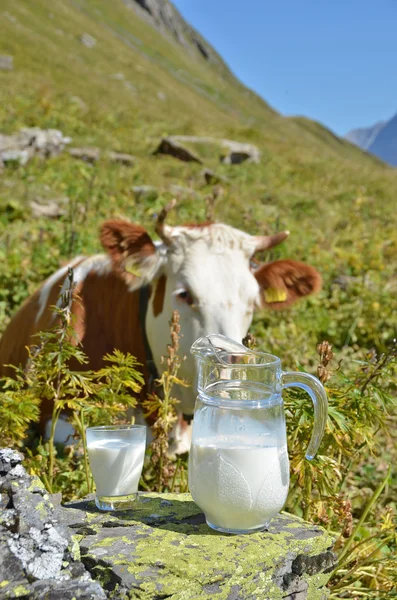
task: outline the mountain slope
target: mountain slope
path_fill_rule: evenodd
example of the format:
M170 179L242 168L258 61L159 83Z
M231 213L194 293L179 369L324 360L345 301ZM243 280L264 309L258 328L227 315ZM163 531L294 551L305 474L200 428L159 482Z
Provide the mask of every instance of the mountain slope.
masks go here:
M150 121L154 112L166 113L170 122L167 127L171 133L173 123L179 133L184 126L196 133L203 131L222 134L224 127L239 125L262 129L277 141L288 140L295 145L300 143L302 136L306 137L308 149L317 145L317 136L310 137L307 130L281 117L262 100L236 80L213 49L183 21L173 6L166 0L116 0L112 3L96 0L55 0L49 9L46 0L37 0L34 4L23 0L17 3L5 0L3 4L1 51L14 56L15 69L11 77L1 75L0 83L6 84L12 79L12 93L17 94L46 88L52 94L68 97L79 96L101 115L104 100L117 108L122 124L128 127L133 115L127 115L127 108L139 112L143 119ZM79 41L85 32L97 40L93 48L87 48ZM344 148L342 153L347 157L357 156L354 146ZM322 146L324 152L332 150L326 144ZM8 92L4 88L0 100Z

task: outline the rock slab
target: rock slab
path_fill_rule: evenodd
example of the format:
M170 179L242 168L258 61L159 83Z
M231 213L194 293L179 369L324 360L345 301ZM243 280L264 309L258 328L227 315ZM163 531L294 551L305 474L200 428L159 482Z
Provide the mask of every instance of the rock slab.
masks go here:
M253 144L239 142L234 140L206 137L178 135L163 137L153 154L166 154L186 162L196 162L202 164L203 160L189 148L186 144L195 146L195 144L212 146L221 148L220 161L225 164L240 164L246 161L259 164L261 155L259 149Z
M50 158L60 154L71 140L70 138L63 135L61 131L54 129L44 130L36 127L24 128L17 133L12 135L4 135L0 134L0 164L17 163L23 166L35 155L45 158Z
M13 56L7 55L0 55L0 70L10 71L13 70Z
M68 600L79 598L83 600L105 599L106 595L100 584L92 579L80 560L78 543L73 536L73 532L62 522L60 511L56 505L56 498L51 498L38 478L32 477L28 474L22 464L23 456L18 452L8 449L0 449L0 600L17 598L42 599L46 598Z
M175 600L325 600L328 596L326 585L336 560L332 548L333 541L323 529L286 514L278 515L266 532L236 536L220 534L207 527L204 516L189 494L169 494L141 493L134 510L114 513L98 511L92 498L61 505L59 495L48 495L39 480L28 475L22 464L22 454L4 448L0 454L0 599L102 599L106 598L152 600L167 598Z
M189 494L146 494L141 494L135 510L117 513L100 513L92 500L69 503L63 510L68 526L80 536L80 550L83 563L93 576L99 579L110 597L131 598L188 600L192 599L245 600L255 599L322 600L329 596L326 587L330 571L335 565L335 556L332 551L332 540L324 530L289 515L279 515L272 523L268 531L249 535L231 536L215 532L206 525L204 516Z

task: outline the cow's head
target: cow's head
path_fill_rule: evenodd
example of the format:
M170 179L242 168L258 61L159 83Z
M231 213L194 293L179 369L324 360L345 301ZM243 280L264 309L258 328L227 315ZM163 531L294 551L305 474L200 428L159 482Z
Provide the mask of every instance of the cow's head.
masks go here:
M182 337L180 343L180 352L187 357L181 369L181 376L191 380L194 376L194 363L189 351L191 345L197 338L210 333L220 333L239 342L246 335L255 309L264 306L275 310L288 306L300 298L319 290L321 286L321 276L313 267L293 260L282 260L261 264L252 260L256 253L273 247L280 243L288 236L288 231L268 236L253 236L224 224L217 223L201 225L172 227L163 223L169 207L160 214L156 228L162 243L154 243L145 229L138 225L123 221L115 220L104 222L101 233L101 241L111 258L115 269L122 273L132 290L149 281L152 288L146 320L147 334L157 368L162 371L161 356L166 354L166 348L169 341L169 321L173 310L179 310ZM180 395L183 413L191 414L193 410L194 396L190 389L183 389Z

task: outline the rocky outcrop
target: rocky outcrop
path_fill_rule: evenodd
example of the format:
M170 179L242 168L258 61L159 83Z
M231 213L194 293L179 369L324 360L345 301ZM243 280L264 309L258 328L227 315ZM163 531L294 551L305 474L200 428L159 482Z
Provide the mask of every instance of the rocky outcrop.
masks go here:
M222 535L208 528L204 516L189 494L141 494L134 510L116 513L99 512L92 499L71 502L61 507L59 495L49 496L38 479L28 476L22 464L22 455L11 450L0 450L0 599L27 598L61 600L115 598L143 598L147 600L166 598L181 600L224 598L239 600L256 600L260 598L276 600L325 600L328 596L326 586L330 571L335 564L331 538L324 530L289 515L278 515L266 532L238 536Z
M207 527L203 514L188 494L142 494L135 510L123 513L100 514L96 509L93 501L72 502L63 510L69 527L82 537L80 544L82 561L94 577L98 577L107 591L117 597L130 593L130 597L152 599L172 597L176 600L211 599L218 597L251 600L260 598L296 600L318 600L327 598L326 586L330 571L335 564L335 556L332 552L332 540L323 530L288 515L281 515L273 521L268 531L251 535L232 536L218 534Z
M71 530L62 521L60 510L56 505L58 498L50 498L39 479L28 475L22 464L23 456L18 452L4 448L0 452L0 501L1 505L0 522L0 599L27 598L47 598L67 600L72 598L93 599L107 598L99 584L92 579L80 560L78 544Z
M100 158L101 153L99 149L91 147L87 148L73 148L68 148L68 153L74 158L82 160L85 162L92 164L96 163Z
M159 145L153 153L154 155L163 154L173 156L173 157L185 162L196 162L202 164L203 161L193 152L180 143L175 137L166 137L161 140Z
M63 151L65 147L72 140L68 137L65 137L61 131L53 129L44 130L37 127L21 129L18 133L11 135L4 135L0 134L0 164L17 163L24 165L35 155L45 158L50 158L59 154Z
M107 155L108 159L112 162L118 163L124 166L132 167L135 163L136 162L135 157L130 154L120 152L110 151L109 151Z
M29 205L31 209L32 217L37 218L45 217L46 218L58 218L65 215L67 211L67 207L69 203L69 197L61 197L59 198L50 199L46 200L37 199L29 201Z
M208 145L220 148L220 161L226 164L239 164L245 161L256 163L260 163L260 150L253 144L244 143L233 140L208 137L176 135L166 137L161 140L159 145L153 154L167 154L184 161L190 161L203 163L202 159L194 152L188 146L201 145Z
M11 135L6 135L0 134L0 168L12 163L17 163L23 166L34 156L39 156L42 158L51 158L60 154L71 141L71 138L64 136L61 131L53 129L44 130L37 127L21 129L18 133ZM89 163L94 164L103 156L110 161L131 167L135 164L135 157L126 153L113 151L109 150L102 153L99 148L91 147L86 148L69 148L68 151L71 156Z
M83 33L80 38L81 43L86 47L91 49L92 48L97 44L96 40L94 37L87 33Z
M125 4L134 10L142 18L162 33L170 37L178 43L186 51L197 54L206 60L217 66L221 70L230 75L230 71L222 59L207 41L193 28L187 23L169 0L123 0Z
M72 147L68 149L69 154L74 158L79 159L91 164L94 164L99 161L102 156L106 157L109 161L132 167L135 163L135 157L129 154L112 151L109 151L103 154L100 149L95 147L77 148Z
M4 70L8 71L13 70L13 56L9 55L0 55L0 70Z

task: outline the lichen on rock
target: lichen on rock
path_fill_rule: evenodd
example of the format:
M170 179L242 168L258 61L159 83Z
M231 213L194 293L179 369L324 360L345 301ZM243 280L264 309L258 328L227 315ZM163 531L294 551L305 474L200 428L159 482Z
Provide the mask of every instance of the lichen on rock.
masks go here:
M177 600L261 600L325 600L328 596L326 585L336 559L332 551L333 540L324 530L287 514L281 514L272 521L269 530L249 535L228 535L215 532L207 526L204 515L188 494L140 494L134 509L121 512L102 512L97 509L92 497L62 505L60 495L49 495L38 479L30 477L23 467L21 454L0 449L0 488L2 507L0 522L0 600L19 598L72 600L121 599L157 600L162 597Z
M326 598L327 572L335 565L335 557L331 550L333 540L321 529L289 515L279 515L272 523L268 531L244 536L222 535L212 530L206 525L204 516L188 494L142 494L135 510L118 513L99 513L92 501L68 504L68 510L76 508L77 521L81 523L83 510L89 518L90 527L97 527L95 533L83 537L80 542L82 560L90 572L101 581L107 591L129 594L128 598L147 598L168 597L182 600L218 598L216 599L283 598Z

